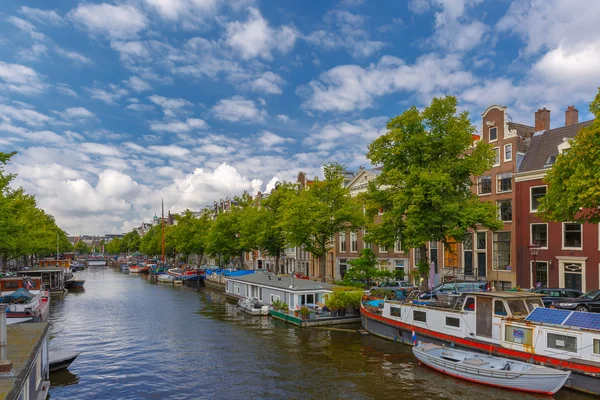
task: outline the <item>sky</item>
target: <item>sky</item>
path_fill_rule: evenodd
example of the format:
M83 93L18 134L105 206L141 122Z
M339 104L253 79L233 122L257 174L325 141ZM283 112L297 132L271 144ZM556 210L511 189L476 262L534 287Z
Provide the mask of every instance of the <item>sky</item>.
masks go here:
M481 124L481 113L492 104L506 105L512 121L532 125L535 109L546 107L552 111L552 127L564 126L564 111L569 104L580 109L580 121L591 118L587 108L600 84L600 0L338 0L305 1L287 0L132 0L96 2L26 0L0 3L0 152L17 151L7 170L18 175L13 184L36 196L39 206L54 215L59 225L71 235L127 232L160 212L162 198L168 211L198 210L224 197L272 190L276 181L295 180L300 170L311 176L320 174L322 163L337 161L352 170L369 164L365 156L368 144L385 131L385 123L411 106L424 107L436 96L455 95L475 125Z

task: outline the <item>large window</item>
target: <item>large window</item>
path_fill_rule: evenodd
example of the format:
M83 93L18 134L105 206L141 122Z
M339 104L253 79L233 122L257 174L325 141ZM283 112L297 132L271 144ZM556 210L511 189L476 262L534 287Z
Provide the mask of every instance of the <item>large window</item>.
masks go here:
M494 270L500 269L501 270L506 270L506 267L510 265L511 239L511 232L493 232L493 255L494 259L493 262Z
M464 275L473 275L473 233L467 233L463 242L463 271Z
M340 250L341 252L345 252L346 250L346 233L344 232L345 233L340 233L339 239L340 241Z
M367 241L366 239L367 231L368 230L364 229L363 234L363 248L368 249L372 249L372 244L368 242Z
M398 239L395 243L394 251L397 253L398 253L402 252L401 241L399 240Z
M535 273L534 280L534 284L536 288L543 287L548 287L548 262L544 261L536 261L535 265L533 265L533 269Z
M571 248L582 249L582 225L575 223L564 223L563 226L564 237L563 242L563 248Z
M421 311L413 310L413 320L416 322L422 322L426 323L427 321L426 315L427 315L425 311Z
M434 241L430 243L430 261L434 263L434 272L438 274L438 243Z
M546 194L546 186L541 186L539 187L533 187L530 189L531 191L530 211L533 212L537 211L539 204L540 199Z
M478 193L479 195L486 194L491 194L492 190L491 180L491 176L483 176L478 178Z
M569 352L576 353L578 352L577 347L577 337L557 334L551 333L547 333L547 347L549 348L556 349Z
M499 215L498 216L501 221L510 222L512 221L512 201L510 200L501 200L497 202L498 211Z
M505 173L501 173L497 174L497 191L498 193L503 192L508 192L512 190L512 174L511 172L507 172Z
M339 269L341 278L343 279L346 273L348 268L347 259L343 258L342 258L340 259L339 260Z
M358 250L357 236L355 232L351 232L350 236L351 242L351 252L357 252Z
M489 129L489 133L490 141L494 141L498 139L497 128L498 127L494 127Z
M507 161L511 161L512 159L512 144L508 144L504 146L504 160Z
M493 166L499 166L500 164L500 148L498 147L494 148L493 149L495 156L494 162Z
M531 224L531 244L535 244L535 243L539 244L543 248L548 248L548 225L544 223L540 224Z
M486 232L477 232L477 250L484 250L487 248L486 243Z

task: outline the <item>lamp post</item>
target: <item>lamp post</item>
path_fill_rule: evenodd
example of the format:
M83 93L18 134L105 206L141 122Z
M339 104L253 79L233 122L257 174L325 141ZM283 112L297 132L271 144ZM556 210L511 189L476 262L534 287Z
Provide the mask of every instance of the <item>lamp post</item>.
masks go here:
M532 245L528 246L531 255L533 259L532 272L532 287L535 287L535 283L533 282L535 279L535 275L537 264L537 256L538 256L540 252L541 246L538 242L534 242Z
M497 255L496 276L497 275L496 285L499 284L499 271L500 265L501 255L499 252ZM495 284L493 288L494 291L498 291L496 287L495 289Z

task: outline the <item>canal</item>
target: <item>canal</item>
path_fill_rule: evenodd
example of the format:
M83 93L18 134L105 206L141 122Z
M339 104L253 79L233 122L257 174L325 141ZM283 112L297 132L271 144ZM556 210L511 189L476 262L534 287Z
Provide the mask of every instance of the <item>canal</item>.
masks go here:
M68 293L64 298L53 300L50 317L51 329L50 350L74 350L82 353L67 371L51 375L50 399L271 399L294 398L337 399L537 399L541 397L486 387L452 379L417 364L409 347L374 337L346 331L295 328L267 317L251 317L237 311L235 305L226 303L223 294L208 288L182 287L149 283L147 276L121 273L108 268L94 268L76 275L86 280L85 291ZM595 398L563 389L555 395L556 399L582 400Z

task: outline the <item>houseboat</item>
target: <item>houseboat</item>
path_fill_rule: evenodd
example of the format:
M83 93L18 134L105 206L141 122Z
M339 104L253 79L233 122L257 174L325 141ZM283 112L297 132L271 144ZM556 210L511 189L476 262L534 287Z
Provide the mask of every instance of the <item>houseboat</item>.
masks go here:
M11 400L15 399L46 399L50 387L49 376L48 342L49 332L49 323L39 323L15 324L7 326L4 311L0 309L0 329L7 343L0 343L0 353L2 357L0 361L0 398Z
M41 278L36 278L21 277L17 278L6 278L0 279L0 291L1 301L7 305L6 311L6 315L10 323L17 321L25 321L42 322L46 320L49 313L49 294L42 286Z
M600 314L544 308L541 298L536 293L515 292L480 292L449 298L445 301L430 302L406 301L402 302L377 300L364 301L361 305L362 328L375 335L412 345L416 340L452 346L456 346L489 354L542 365L572 372L564 387L600 395Z
M18 271L17 274L19 276L40 277L43 285L50 290L50 294L63 294L65 290L65 268L60 268L46 267L44 268L39 268L31 269L23 271Z
M63 269L63 275L65 280L71 279L73 274L72 275L73 270L71 266L71 260L64 260L46 259L38 261L38 268L52 268L56 269L61 268Z

